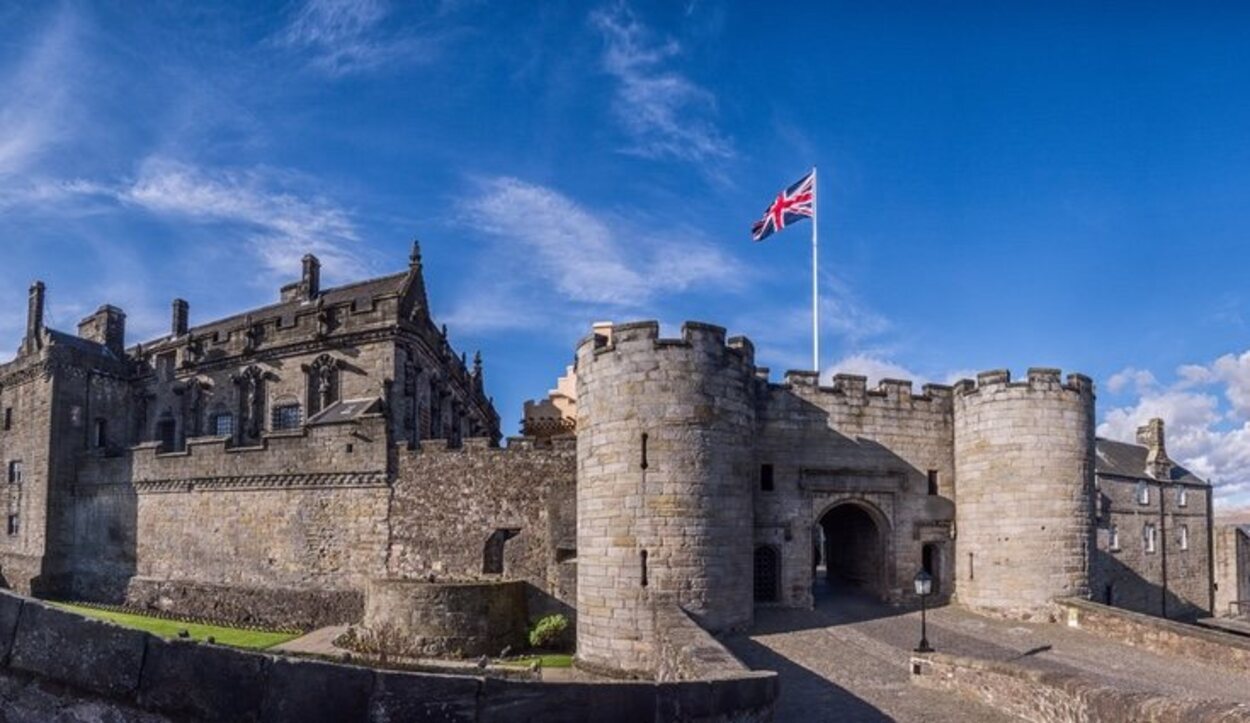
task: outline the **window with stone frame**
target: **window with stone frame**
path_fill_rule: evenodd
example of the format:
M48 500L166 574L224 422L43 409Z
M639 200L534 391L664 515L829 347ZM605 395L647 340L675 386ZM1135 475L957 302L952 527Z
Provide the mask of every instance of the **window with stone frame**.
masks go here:
M23 463L19 460L14 460L9 462L8 467L8 474L7 476L9 484L21 484L23 480Z
M1143 526L1143 543L1144 551L1148 554L1152 554L1156 552L1157 546L1157 533L1156 526L1152 523L1148 523Z
M7 520L7 534L10 536L15 536L18 534L20 525L19 520L19 514L9 514Z
M1121 549L1119 532L1117 524L1110 524L1109 533L1109 549L1112 551L1118 551Z
M108 447L107 420L103 418L96 418L94 422L93 433L92 446L99 450Z
M1187 507L1187 490L1184 486L1177 488L1176 503L1178 507Z
M1183 524L1178 527L1178 537L1179 549L1186 552L1189 548L1189 530L1188 525Z
M1146 505L1150 504L1150 488L1148 483L1142 481L1137 483L1136 494L1137 503L1141 505Z
M13 419L13 411L12 407L5 407L3 414L3 431L9 431L12 429Z
M235 429L235 424L234 415L229 412L222 411L214 414L211 419L211 423L210 427L213 435L220 437L233 437Z
M297 430L302 425L303 419L302 407L297 401L281 400L275 403L272 412L272 430L277 431Z

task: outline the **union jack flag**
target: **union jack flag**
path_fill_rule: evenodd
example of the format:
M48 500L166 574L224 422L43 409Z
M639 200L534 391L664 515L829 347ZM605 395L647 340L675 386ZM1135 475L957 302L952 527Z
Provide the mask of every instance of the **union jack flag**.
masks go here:
M804 218L812 218L814 211L815 187L815 169L797 182L780 192L767 209L762 219L756 222L752 228L753 241L761 241L770 235Z

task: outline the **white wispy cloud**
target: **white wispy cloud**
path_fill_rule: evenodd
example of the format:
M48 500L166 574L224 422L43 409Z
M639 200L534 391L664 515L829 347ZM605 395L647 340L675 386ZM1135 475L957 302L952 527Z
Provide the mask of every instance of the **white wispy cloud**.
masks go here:
M490 265L482 271L492 275L489 286L496 300L485 304L478 295L451 313L457 323L477 329L540 324L543 317L516 312L542 298L555 298L565 310L586 318L595 313L626 313L641 310L661 298L699 287L715 286L731 291L739 287L744 274L738 262L713 245L699 239L662 237L633 228L629 222L592 210L554 189L505 176L478 181L479 189L459 209L464 224L494 239L489 251Z
M1250 351L1239 354L1227 354L1205 364L1186 364L1177 368L1175 381L1163 385L1148 371L1130 368L1109 377L1107 385L1109 391L1130 393L1133 400L1131 404L1109 409L1098 428L1099 436L1133 442L1136 428L1152 417L1162 417L1167 425L1167 443L1169 455L1200 476L1212 481L1217 487L1217 499L1226 503L1243 504L1250 501Z
M264 169L233 170L207 169L156 157L143 163L135 180L117 191L119 200L157 214L179 216L202 222L239 225L251 231L247 236L252 249L271 273L286 275L299 268L299 261L305 253L317 253L332 274L346 278L363 276L366 271L355 226L346 210L324 198L297 193L284 188L291 177Z
M422 37L395 27L386 21L392 9L384 0L307 0L296 11L288 24L276 38L280 45L309 52L312 67L331 76L341 76L374 69L391 62L429 58L437 41L431 37Z
M0 79L0 86L6 89L0 96L0 178L26 171L42 152L65 138L72 117L70 100L74 93L74 70L77 60L76 42L77 19L67 5L58 12L51 24L33 43L8 76Z
M713 119L716 111L716 98L712 93L678 72L664 66L681 52L681 46L674 40L658 40L623 2L612 7L593 12L590 23L604 35L605 47L602 59L603 67L617 82L613 108L615 116L632 140L626 151L648 158L666 158L692 162L722 161L734 155L733 142L717 126Z

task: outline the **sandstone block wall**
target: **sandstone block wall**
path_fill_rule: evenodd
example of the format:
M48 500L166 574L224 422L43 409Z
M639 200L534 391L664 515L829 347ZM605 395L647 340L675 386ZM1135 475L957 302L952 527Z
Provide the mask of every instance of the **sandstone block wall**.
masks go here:
M938 590L949 592L953 578L951 529L955 492L952 395L949 387L925 384L921 394L914 394L910 382L883 380L876 389L867 389L865 377L837 374L831 387L820 387L811 373L789 373L782 384L769 384L759 418L758 462L773 465L773 490L765 490L755 481L756 543L781 550L781 604L804 606L812 605L813 529L828 511L844 503L870 509L882 524L875 593L895 601L911 595L911 580L921 565L923 544L936 543L940 551ZM937 494L929 495L929 475L937 477Z
M526 646L527 621L526 588L524 582L459 582L437 583L409 580L379 579L370 582L366 588L364 616L362 626L371 646L391 654L412 657L457 657L498 656L507 648L517 652Z
M1014 616L1046 614L1054 597L1088 595L1093 536L1094 425L1094 399L1091 380L1075 373L1062 382L1058 370L1030 369L1027 381L1012 383L1009 371L985 372L956 386L954 432L957 497L956 519L958 539L956 597L964 605Z
M1094 600L1133 611L1179 619L1190 619L1211 615L1211 567L1209 529L1207 518L1209 487L1187 485L1186 506L1178 505L1177 485L1150 480L1101 476L1098 481L1099 510L1096 551L1092 563L1091 594ZM1147 550L1143 532L1149 523L1157 531L1154 551ZM1149 490L1149 504L1142 505L1137 498L1138 483L1144 483ZM1114 527L1118 537L1118 548L1112 549L1111 534ZM1187 529L1187 547L1182 546L1181 525Z
M670 594L706 628L720 630L745 627L751 620L754 449L753 351L746 340L726 342L723 328L686 323L680 340L660 340L657 322L614 325L610 337L592 336L578 346L578 659L585 666L631 673L650 673L657 665L652 596Z
M529 613L536 617L556 611L572 615L576 597L577 563L576 454L573 440L558 441L553 448L537 448L527 440L511 440L508 448L487 447L487 440L467 440L463 448L450 450L445 443L436 440L423 443L418 451L399 453L397 473L389 508L391 530L387 551L387 575L409 579L504 579L529 581ZM502 572L486 573L484 567L492 538L502 546Z

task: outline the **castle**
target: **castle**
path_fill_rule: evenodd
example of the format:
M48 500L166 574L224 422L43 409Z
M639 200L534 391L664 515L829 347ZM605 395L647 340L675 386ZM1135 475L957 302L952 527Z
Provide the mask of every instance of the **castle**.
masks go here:
M825 387L814 372L789 372L777 383L755 361L752 343L712 325L687 323L678 339L661 339L656 322L598 325L576 348L576 363L547 402L527 404L524 434L501 446L499 416L486 393L482 360L456 354L429 314L419 246L404 273L323 290L318 259L306 256L301 280L283 288L278 304L193 327L187 302L174 300L168 336L127 347L123 311L104 305L71 335L44 326L44 285L31 287L26 333L15 360L0 366L0 457L7 472L7 534L0 537L0 571L7 586L40 595L98 600L273 625L313 626L359 620L388 582L523 580L525 615L557 610L576 614L578 663L590 671L646 677L664 667L664 615L678 607L709 631L745 629L757 605L812 606L817 578L899 603L913 601L912 578L922 569L932 574L937 594L978 610L1016 617L1049 616L1055 598L1084 596L1156 615L1190 618L1213 609L1210 487L1167 458L1161 421L1146 424L1134 445L1095 439L1094 385L1083 375L1032 368L1022 380L998 370L949 386L885 380L871 390L862 376L838 375Z

